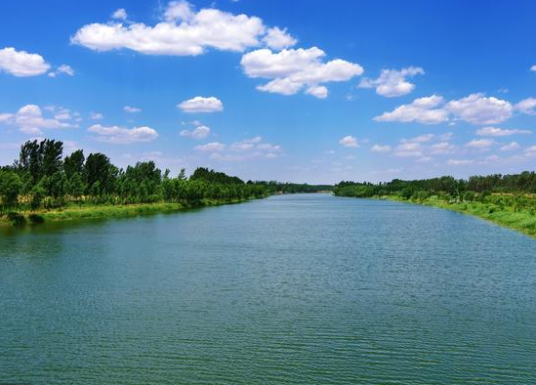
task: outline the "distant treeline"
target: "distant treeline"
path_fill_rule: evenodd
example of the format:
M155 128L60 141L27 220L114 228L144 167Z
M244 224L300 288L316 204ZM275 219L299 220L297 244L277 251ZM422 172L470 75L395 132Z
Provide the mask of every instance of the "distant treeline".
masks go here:
M428 179L407 181L396 179L390 182L376 184L372 183L341 182L334 187L334 193L339 196L362 197L397 195L407 199L414 198L421 198L426 195L432 195L447 196L453 198L470 198L476 194L485 196L494 193L527 194L536 194L536 172L524 172L520 174L508 175L471 176L468 180L454 178L450 176Z
M82 150L78 150L63 158L63 142L45 139L41 141L29 141L21 146L19 158L10 166L0 167L0 185L1 213L14 208L37 210L63 207L69 204L117 204L171 202L194 204L205 199L220 200L229 200L258 198L277 193L314 192L331 187L288 184L273 182L245 182L239 178L204 168L197 168L188 179L185 169L181 169L176 177L171 177L169 170L162 171L151 161L137 163L124 169L115 166L104 153L91 153L86 157Z

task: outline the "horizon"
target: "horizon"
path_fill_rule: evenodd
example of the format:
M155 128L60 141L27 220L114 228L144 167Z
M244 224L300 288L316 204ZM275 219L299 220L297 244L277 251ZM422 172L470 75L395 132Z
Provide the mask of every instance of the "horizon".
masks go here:
M78 149L106 154L120 167L151 159L162 169L169 168L174 176L184 167L190 175L196 167L207 167L248 180L275 180L285 183L334 184L344 180L376 182L398 179L411 180L449 175L465 179L472 175L513 174L535 169L536 63L533 40L536 3L503 1L466 5L461 0L438 5L420 1L402 5L394 1L335 2L298 0L290 4L281 0L260 3L249 0L146 2L111 1L106 4L76 4L58 0L45 3L7 1L0 5L0 89L0 165L12 164L22 143L39 137L64 141L66 154ZM492 34L498 25L502 26L500 35Z

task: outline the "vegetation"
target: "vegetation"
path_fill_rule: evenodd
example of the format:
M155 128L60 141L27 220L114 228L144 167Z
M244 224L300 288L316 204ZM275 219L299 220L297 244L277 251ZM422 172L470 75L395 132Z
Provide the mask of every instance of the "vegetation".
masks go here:
M240 178L205 168L197 168L188 179L183 168L176 177L171 177L169 169L163 172L151 161L137 163L124 169L116 167L104 153L93 153L86 156L82 150L78 150L63 158L63 142L48 139L40 141L29 141L22 145L19 158L10 166L0 167L0 223L22 223L29 222L38 223L49 220L112 216L176 210L184 208L239 202L250 199L266 197L271 194L280 193L314 192L328 189L332 186L317 186L272 182L244 182Z
M334 187L334 194L340 196L363 198L386 198L434 206L449 209L474 215L504 226L515 229L536 237L536 172L524 172L520 174L508 175L474 176L466 180L458 180L450 176L423 180L405 181L397 179L387 183L366 183L342 182Z

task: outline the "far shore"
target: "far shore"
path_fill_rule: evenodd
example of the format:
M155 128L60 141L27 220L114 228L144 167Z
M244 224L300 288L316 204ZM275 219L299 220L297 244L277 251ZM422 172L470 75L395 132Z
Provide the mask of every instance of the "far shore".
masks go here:
M386 196L377 196L372 198L396 201L405 203L429 206L454 211L473 216L488 221L506 228L512 229L523 233L529 236L536 238L536 215L526 210L516 210L511 207L501 207L495 204L476 202L449 202L439 199L436 195L423 200L407 200L391 194Z
M39 225L48 222L54 222L78 220L102 218L113 218L134 216L148 214L167 213L191 209L229 204L235 204L245 202L252 199L205 199L195 204L158 202L156 203L150 203L106 205L85 204L79 205L71 204L66 207L55 209L42 209L35 211L12 211L0 217L0 225L5 227L14 226Z

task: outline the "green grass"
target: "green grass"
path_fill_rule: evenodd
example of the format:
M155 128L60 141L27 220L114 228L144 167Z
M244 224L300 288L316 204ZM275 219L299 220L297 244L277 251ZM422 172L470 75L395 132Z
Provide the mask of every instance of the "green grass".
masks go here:
M246 201L246 199L232 199L210 200L206 199L196 204L172 203L151 203L116 205L104 205L84 204L80 206L72 204L63 208L47 210L42 209L34 212L30 211L26 211L10 212L0 217L0 225L7 226L33 224L39 224L47 222L81 220L95 218L105 218L124 217L148 214L166 213L195 208L240 203Z
M458 212L474 216L511 229L519 231L532 237L536 237L536 215L531 211L524 209L517 210L509 206L502 206L490 203L473 202L451 203L439 199L436 195L422 201L406 200L396 196L388 196L384 198L392 200L441 208Z

